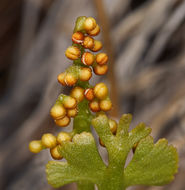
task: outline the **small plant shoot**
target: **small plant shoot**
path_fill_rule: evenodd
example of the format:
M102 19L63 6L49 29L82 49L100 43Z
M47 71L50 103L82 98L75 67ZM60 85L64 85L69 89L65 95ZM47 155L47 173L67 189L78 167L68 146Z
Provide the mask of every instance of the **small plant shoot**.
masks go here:
M41 139L30 142L29 146L30 152L37 153L44 149L49 149L53 160L62 160L64 157L66 161L49 161L46 167L47 179L49 184L55 188L74 182L77 183L78 190L94 190L96 185L99 190L125 190L127 187L137 185L159 186L167 184L173 180L178 168L178 155L176 150L172 145L168 145L167 139L160 139L154 144L153 139L150 135L151 129L143 123L138 124L133 130L128 130L132 119L131 114L123 114L119 122L107 117L106 112L112 108L108 87L102 82L92 86L89 82L92 76L93 72L97 75L104 75L108 70L108 55L105 53L97 53L102 47L102 43L93 37L100 33L100 28L95 19L91 17L82 16L77 18L72 38L72 45L68 47L65 53L66 57L73 61L73 64L64 71L58 75L58 82L64 86L71 86L72 88L70 95L60 94L50 111L51 116L59 127L67 127L73 118L73 130L70 132L61 132L56 136L50 133L44 134ZM93 126L99 137L99 143L107 149L108 155L108 166L103 162L91 131L91 126ZM125 164L128 154L133 149L133 157L126 167Z

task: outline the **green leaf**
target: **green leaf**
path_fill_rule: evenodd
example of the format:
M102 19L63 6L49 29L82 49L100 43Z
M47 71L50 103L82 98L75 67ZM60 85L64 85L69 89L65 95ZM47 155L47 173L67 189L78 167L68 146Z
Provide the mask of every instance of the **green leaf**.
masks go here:
M114 142L113 144L114 140L114 137L111 132L110 129L108 121L108 118L104 115L100 115L100 116L95 118L92 120L92 124L97 132L99 136L104 143L107 148L110 148L112 143L113 146Z
M98 182L102 178L102 174L106 168L97 150L93 136L90 133L84 132L83 133L75 135L74 139L73 137L73 142L65 142L60 146L59 151L66 159L68 163L56 161L52 161L47 164L47 177L49 184L50 184L54 187L59 187L65 184L73 182L82 182L82 181L94 183Z
M59 147L59 152L68 162L60 162L52 161L47 164L47 178L49 183L54 187L59 187L68 183L77 182L79 190L94 190L94 184L97 184L99 190L124 190L126 187L134 185L161 185L166 184L173 180L174 175L177 171L178 156L175 148L167 143L167 140L163 139L159 140L155 145L151 136L149 136L151 129L147 127L142 122L129 132L129 127L131 120L131 114L124 114L120 120L118 127L117 134L113 135L110 130L108 119L105 115L100 115L92 120L92 124L99 136L105 144L108 151L109 161L108 167L105 165L100 156L95 143L94 138L90 132L84 132L80 134L76 134L73 138L72 142L64 142ZM129 152L136 144L137 146L135 152L131 161L126 168L124 168L125 162ZM83 117L77 121L82 125L83 123Z
M83 181L82 182L78 182L77 185L78 190L94 190L94 184Z
M76 134L73 139L73 142L65 142L61 145L59 150L64 157L65 157L69 164L73 165L75 167L82 168L85 173L87 173L90 171L92 176L92 171L96 172L95 173L95 175L97 175L101 168L105 168L104 164L99 154L93 137L90 133L84 132L80 134ZM97 168L99 171L96 171Z
M147 127L146 126L144 123L141 123L139 124L133 129L129 132L129 136L128 141L129 141L130 149L142 139L149 135L151 132L151 128Z
M71 183L75 181L79 180L78 171L74 170L74 168L72 168L65 162L53 161L49 161L47 165L46 166L47 179L49 184L56 188L57 188L66 184Z
M132 115L130 114L123 114L119 122L118 128L117 131L117 136L122 137L124 136L128 136L129 128L132 118Z
M108 151L109 157L109 163L110 163L114 165L118 165L122 164L124 166L127 156L130 150L134 145L134 144L139 142L142 138L144 138L150 134L151 130L151 129L147 127L142 123L137 126L132 130L129 133L129 127L132 117L130 114L124 114L120 120L118 127L116 136L115 136L111 133L110 128L108 123L108 119L105 115L101 115L92 120L92 124L97 132L101 140L102 140L106 147Z
M136 185L163 185L168 183L173 180L174 176L174 175L177 171L178 156L176 150L173 146L169 146L167 140L165 139L160 139L155 145L153 142L153 138L150 136L141 140L139 143L137 147L134 155L133 158L124 171L124 179L127 185L127 186Z

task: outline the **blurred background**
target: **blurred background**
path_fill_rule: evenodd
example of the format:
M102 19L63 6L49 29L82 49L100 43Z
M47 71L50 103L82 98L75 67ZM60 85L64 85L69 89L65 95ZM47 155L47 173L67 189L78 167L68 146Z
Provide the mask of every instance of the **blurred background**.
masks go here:
M7 190L49 190L53 188L47 184L45 173L45 165L51 158L47 150L37 155L30 153L28 149L29 140L40 139L44 132L55 132L59 130L54 124L48 113L60 92L68 93L70 89L61 87L57 82L57 75L65 69L71 63L64 55L65 50L71 43L71 37L75 21L78 16L94 16L101 28L101 34L98 38L103 42L104 46L103 50L109 54L109 73L104 77L93 76L92 83L104 81L109 85L114 106L113 111L108 114L115 118L119 118L122 113L133 113L132 127L141 121L152 127L152 134L155 140L162 137L166 138L177 147L180 156L179 171L172 183L162 187L131 187L130 190L185 190L185 184L185 59L185 0L180 0L77 0L0 0L0 7L0 189ZM76 189L75 184L60 188L63 189Z

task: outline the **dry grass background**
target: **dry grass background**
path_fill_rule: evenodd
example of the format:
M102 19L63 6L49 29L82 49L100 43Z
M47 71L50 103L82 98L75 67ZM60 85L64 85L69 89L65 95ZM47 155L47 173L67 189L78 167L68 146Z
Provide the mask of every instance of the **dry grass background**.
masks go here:
M103 80L110 86L112 99L114 103L114 110L109 114L117 118L123 113L129 112L134 115L133 126L141 120L151 126L155 140L161 137L165 137L177 147L180 156L179 171L174 181L169 185L162 187L131 187L132 190L185 190L185 78L185 0L90 0L18 0L1 0L0 5L0 189L15 190L33 190L52 189L47 183L45 176L45 164L51 159L47 151L35 156L28 152L28 141L40 137L43 132L58 130L49 116L49 109L61 91L68 93L67 89L62 87L57 83L56 76L66 68L70 62L64 57L64 51L71 42L70 38L76 17L83 15L95 17L100 24L102 32L99 38L104 42L104 51L108 52L110 57L109 70L107 77L93 77L92 83ZM75 189L73 184L60 189Z

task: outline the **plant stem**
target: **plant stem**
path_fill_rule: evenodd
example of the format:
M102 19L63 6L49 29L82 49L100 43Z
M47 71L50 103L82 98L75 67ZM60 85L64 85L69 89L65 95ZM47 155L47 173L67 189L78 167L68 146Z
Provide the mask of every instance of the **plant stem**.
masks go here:
M74 119L73 126L73 130L74 134L79 133L86 131L87 132L91 132L90 125L91 125L91 121L93 117L93 116L89 110L88 103L88 101L86 100L84 100L78 104L78 114Z
M77 133L80 133L85 131L87 132L91 132L90 125L91 127L91 123L93 116L89 109L88 101L86 100L84 100L78 104L78 115L74 118L73 127L73 135ZM78 182L77 184L78 190L94 190L94 184L88 182L84 182ZM79 31L83 32L83 24L86 17L79 17L76 22L75 27L73 32L75 32ZM77 85L85 89L90 87L91 86L89 83L89 82L78 81L78 83ZM76 61L74 61L75 66L76 65L83 65L80 59ZM81 55L84 51L84 50L83 46L79 45L80 51L81 49Z

